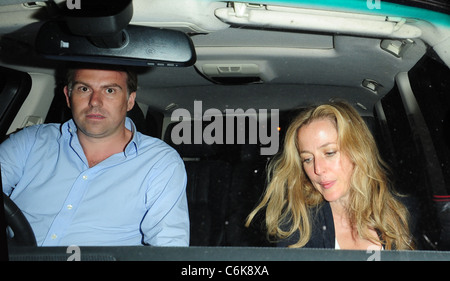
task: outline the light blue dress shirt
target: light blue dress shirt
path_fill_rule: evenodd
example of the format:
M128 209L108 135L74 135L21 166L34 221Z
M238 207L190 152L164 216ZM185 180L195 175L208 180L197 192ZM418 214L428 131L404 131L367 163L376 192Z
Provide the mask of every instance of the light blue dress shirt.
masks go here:
M39 246L94 245L98 246L119 245L189 246L189 220L186 193L186 173L182 159L175 150L161 140L144 135L136 131L134 123L127 117L126 127L133 132L133 137L123 152L115 154L90 169L76 133L77 129L72 119L63 124L45 124L28 127L12 135L0 145L0 159L2 171L3 190L19 207L32 226Z

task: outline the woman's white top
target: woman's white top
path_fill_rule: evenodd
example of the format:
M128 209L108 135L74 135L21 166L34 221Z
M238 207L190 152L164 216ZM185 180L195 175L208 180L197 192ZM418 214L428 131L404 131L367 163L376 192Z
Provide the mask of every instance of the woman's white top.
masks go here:
M336 237L335 238L335 248L336 250L341 249ZM382 248L378 250L384 250L384 247L380 247Z

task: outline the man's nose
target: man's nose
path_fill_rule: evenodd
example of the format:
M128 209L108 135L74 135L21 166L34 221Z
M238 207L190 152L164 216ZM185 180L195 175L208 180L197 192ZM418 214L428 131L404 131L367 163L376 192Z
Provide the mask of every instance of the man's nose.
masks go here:
M91 95L89 102L90 106L94 107L98 107L102 105L102 100L101 93L97 91L93 91L93 93Z

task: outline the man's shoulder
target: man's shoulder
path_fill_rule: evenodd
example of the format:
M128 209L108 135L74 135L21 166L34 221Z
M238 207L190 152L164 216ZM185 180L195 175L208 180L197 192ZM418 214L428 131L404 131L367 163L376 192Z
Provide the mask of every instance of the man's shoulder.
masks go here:
M139 149L142 153L143 152L162 155L160 157L164 156L164 158L172 158L177 161L181 161L181 158L177 151L172 147L161 139L153 137L139 133L139 138L138 143Z
M53 135L60 134L61 130L60 131L61 124L53 123L47 123L45 124L40 124L28 126L17 130L11 134L12 136L21 137L32 137L30 136Z

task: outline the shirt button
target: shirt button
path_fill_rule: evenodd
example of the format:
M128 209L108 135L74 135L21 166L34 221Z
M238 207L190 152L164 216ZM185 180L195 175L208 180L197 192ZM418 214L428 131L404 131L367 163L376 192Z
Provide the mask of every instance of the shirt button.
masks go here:
M51 240L52 238L53 240L57 238L57 235L56 234L52 234L51 236Z
M70 204L68 206L67 204L67 209L70 210L74 207Z
M82 176L83 180L87 180L88 176L84 175Z

